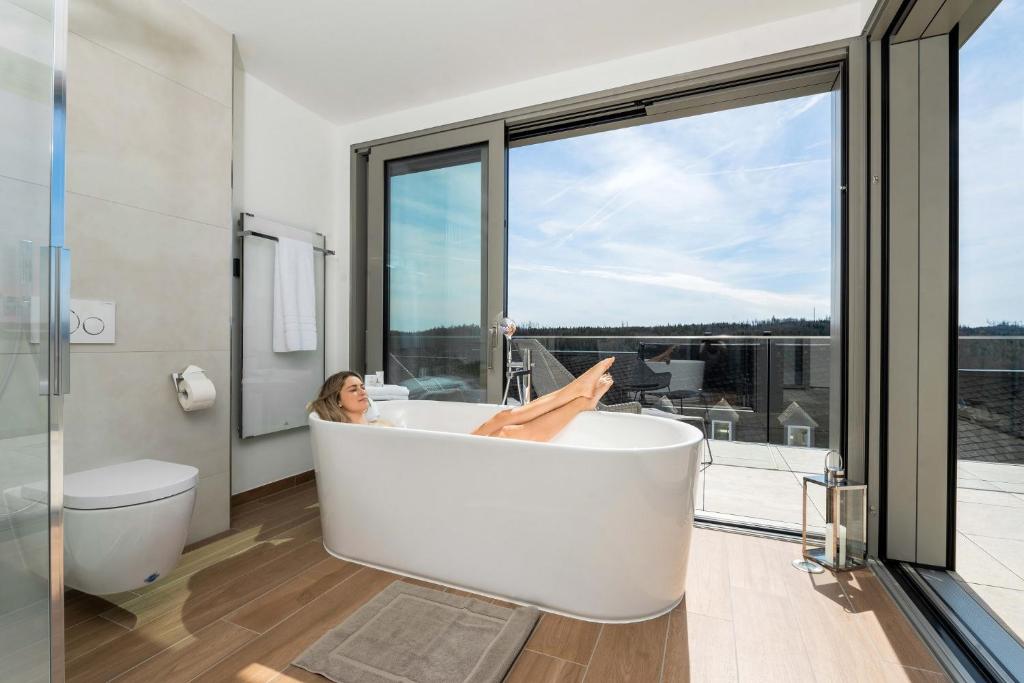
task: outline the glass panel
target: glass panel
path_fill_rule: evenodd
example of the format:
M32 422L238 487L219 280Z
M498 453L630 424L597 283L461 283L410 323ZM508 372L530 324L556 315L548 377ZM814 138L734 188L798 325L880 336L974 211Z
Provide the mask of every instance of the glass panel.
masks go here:
M833 413L830 314L833 304L833 220L840 216L833 174L839 119L833 116L840 93L830 92L524 146L509 149L508 314L521 325L516 337L536 337L568 371L577 374L603 356L617 356L611 371L617 386L604 397L609 405L640 401L648 413L666 419L686 419L709 435L698 495L698 514L798 530L801 523L801 476L822 472ZM792 442L787 441L787 427L799 427Z
M829 337L791 337L771 339L770 388L770 442L805 448L827 449L829 445L829 432L831 413L831 370L833 342ZM812 473L821 473L824 464L823 459L817 455L813 457L813 463L806 462L809 453L794 453L794 458L803 457L805 466L796 470ZM800 443L795 443L789 437L795 430L801 432Z
M47 300L50 190L49 186L52 103L52 16L40 16L15 2L0 0L0 681L46 681L49 675L48 520L46 504L23 496L21 486L40 482L45 493L48 476L48 400L45 392L48 369Z
M410 387L410 398L479 402L483 400L486 383L486 346L483 336L483 237L486 226L486 148L474 147L388 162L386 166L387 191L386 238L386 381Z
M959 103L959 330L956 418L958 463L956 573L967 583L976 599L991 610L1019 637L1024 639L1024 301L1021 296L1024 279L1024 178L1020 171L1024 143L1024 0L1004 0L960 50Z

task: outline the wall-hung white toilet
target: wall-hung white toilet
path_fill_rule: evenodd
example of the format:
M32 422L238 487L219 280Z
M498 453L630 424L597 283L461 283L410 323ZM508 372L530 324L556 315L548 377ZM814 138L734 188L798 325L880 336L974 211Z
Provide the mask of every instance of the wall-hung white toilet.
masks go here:
M102 595L131 590L156 581L171 571L179 559L186 540L194 505L198 469L191 466L145 459L69 474L64 476L64 565L66 585L87 593ZM20 487L19 497L45 506L46 487L39 484Z

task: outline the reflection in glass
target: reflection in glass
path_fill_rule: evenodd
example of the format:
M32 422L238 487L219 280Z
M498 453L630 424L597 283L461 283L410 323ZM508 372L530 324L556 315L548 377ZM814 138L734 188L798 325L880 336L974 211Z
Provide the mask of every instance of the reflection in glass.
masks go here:
M712 420L711 438L718 440L732 441L733 429L733 423L728 421Z
M50 134L52 114L52 21L7 0L0 0L0 135L0 681L46 681L49 673L48 522L46 505L20 496L22 485L48 480L48 403L45 388L48 352L46 328L39 314L45 319L48 281Z
M410 387L410 397L434 400L483 401L486 367L484 360L486 348L482 338L482 265L483 233L485 224L486 150L480 146L389 162L387 166L387 192L386 245L387 265L386 335L387 381Z
M959 329L956 410L958 473L956 570L982 604L987 606L1020 638L1024 638L1024 497L1024 401L1024 260L1024 184L1019 167L1024 154L1024 0L1004 0L959 51L959 216L958 285Z

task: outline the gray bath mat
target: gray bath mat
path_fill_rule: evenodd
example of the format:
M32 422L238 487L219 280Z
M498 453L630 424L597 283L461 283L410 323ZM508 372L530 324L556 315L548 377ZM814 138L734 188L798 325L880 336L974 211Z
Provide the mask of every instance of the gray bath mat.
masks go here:
M398 680L420 683L497 683L503 678L528 638L539 616L538 610L524 607L504 608L478 599L453 595L399 581L395 581L309 648L292 663L339 683L393 683Z

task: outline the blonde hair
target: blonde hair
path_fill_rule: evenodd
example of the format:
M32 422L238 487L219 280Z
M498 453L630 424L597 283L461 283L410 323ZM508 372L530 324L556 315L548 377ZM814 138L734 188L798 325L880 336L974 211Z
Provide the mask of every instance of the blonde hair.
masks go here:
M352 371L342 371L328 377L322 386L316 399L307 404L306 409L310 412L316 412L321 419L328 421L351 423L351 420L342 407L339 396L346 380L352 376L362 381L362 377L359 373Z

